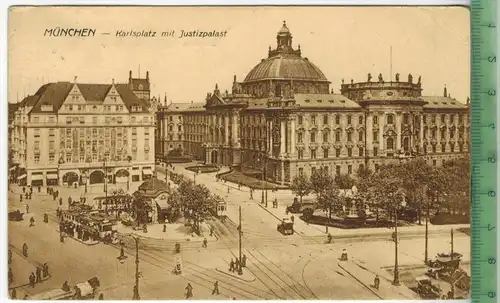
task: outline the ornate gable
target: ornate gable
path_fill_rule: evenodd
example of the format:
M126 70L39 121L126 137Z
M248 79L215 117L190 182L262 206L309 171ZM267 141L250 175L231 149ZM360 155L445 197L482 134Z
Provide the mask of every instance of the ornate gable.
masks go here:
M114 84L112 84L112 85L104 99L103 104L104 105L125 105L118 92Z
M78 86L78 84L74 83L71 89L63 103L63 105L66 104L84 104L86 100L85 99Z

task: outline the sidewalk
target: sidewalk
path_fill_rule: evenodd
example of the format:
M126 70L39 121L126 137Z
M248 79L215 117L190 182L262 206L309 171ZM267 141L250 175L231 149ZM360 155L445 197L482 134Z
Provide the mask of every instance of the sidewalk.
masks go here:
M21 255L17 250L12 247L8 248L12 251L12 262L10 266L12 268L13 276L13 283L8 285L9 290L20 287L29 286L29 276L32 272L36 274L36 270L37 266L41 266L43 264L38 264L38 262L28 259ZM45 281L50 278L50 268L49 271L49 276L44 279L42 275L42 280L41 282ZM39 282L35 284L39 284Z
M138 230L135 230L131 227L124 226L123 224L119 223L116 230L119 234L126 235L134 235L143 238L163 240L189 241L194 242L202 242L206 238L210 240L209 232L210 228L206 223L200 223L201 233L201 237L195 234L187 233L187 231L191 227L186 227L181 223L166 223L166 232L163 232L163 224L156 224L148 225L147 230L147 234L143 232L142 228Z
M338 266L376 295L382 300L391 300L404 298L404 300L416 300L421 298L417 294L412 291L402 283L400 286L395 286L391 284L392 280L387 277L386 273L372 272L360 266L352 261L338 261ZM380 278L380 286L378 290L373 287L372 286L374 282L375 274L379 274Z

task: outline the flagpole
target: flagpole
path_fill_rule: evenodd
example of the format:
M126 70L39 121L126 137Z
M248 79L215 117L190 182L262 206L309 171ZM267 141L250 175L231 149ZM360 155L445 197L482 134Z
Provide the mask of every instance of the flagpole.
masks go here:
M392 77L392 44L390 47L390 79L391 83L393 78Z

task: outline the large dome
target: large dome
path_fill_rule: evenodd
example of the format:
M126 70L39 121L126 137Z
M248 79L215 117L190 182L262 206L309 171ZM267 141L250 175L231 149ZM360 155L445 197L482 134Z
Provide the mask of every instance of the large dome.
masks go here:
M263 60L249 72L244 81L247 82L270 79L296 80L319 81L328 81L320 69L312 63L307 58L303 58L299 55L282 55L280 54Z

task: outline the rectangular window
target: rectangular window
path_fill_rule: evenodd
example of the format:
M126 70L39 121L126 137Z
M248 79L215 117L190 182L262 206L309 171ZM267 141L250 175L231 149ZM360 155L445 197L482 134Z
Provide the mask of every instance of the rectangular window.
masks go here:
M178 127L178 131L181 132L182 130L182 128L180 124Z
M35 123L39 123L39 118L40 117L36 116L33 118L33 122Z
M316 133L315 132L311 132L310 138L311 142L310 140L311 143L315 143L315 139L316 135L315 137Z
M54 137L55 135L55 130L53 129L49 129L49 137Z
M72 122L72 118L70 117L66 117L66 124L71 124Z
M431 123L435 124L436 122L436 115L431 115Z
M379 169L379 164L375 164L375 171L377 172Z
M350 125L352 121L351 122L352 118L349 114L347 117L347 124L349 124Z
M352 148L348 148L348 157L352 157Z
M347 141L350 142L352 141L352 133L351 132L347 132Z
M364 139L364 135L363 131L360 131L358 134L358 141L363 141Z
M299 175L302 175L304 173L304 169L301 167L297 170L299 171Z
M34 154L34 160L35 164L38 164L40 161L40 154L36 153L38 154Z
M339 176L341 172L341 167L342 166L338 165L336 167L336 175Z
M359 156L364 156L364 148L363 147L359 147Z
M323 135L323 142L328 142L328 132L324 132Z
M298 150L298 159L303 159L303 150Z
M325 149L323 150L324 154L323 157L326 158L328 158L329 154L329 149Z
M373 123L374 125L378 125L378 116L373 116Z
M118 116L116 121L118 124L122 124L123 122L123 117L120 116L119 118Z
M323 124L326 124L324 125L328 124L328 115L324 115L323 118Z
M50 153L49 156L49 162L52 163L53 163L55 159L55 155L52 153Z
M341 133L338 129L335 133L335 141L338 142L340 141Z
M40 137L40 129L34 129L34 137L36 138Z
M298 125L302 125L303 123L303 116L299 115L298 118Z
M50 142L49 140L49 149L51 150L55 149L55 141L51 140Z
M182 140L182 135L180 134L178 134L178 139L179 141Z
M317 116L313 115L311 117L311 123L312 125L316 125L316 117Z
M409 116L408 114L404 114L403 117L403 123L405 124L409 124Z
M436 144L433 144L432 147L432 152L435 153L436 153Z
M303 135L300 131L298 134L298 143L302 143L303 141Z
M79 119L79 123L81 124L85 124L85 117L84 116L80 116Z
M359 125L363 124L363 116L359 116L358 121L359 119L358 123L359 122L358 124L361 124Z
M312 149L311 152L311 159L316 159L316 149Z
M373 152L373 156L378 156L378 147L374 147Z
M92 117L93 124L97 124L98 122L98 117L94 116L95 117Z
M340 124L340 115L336 115L335 118L335 124L338 124L336 125Z
M433 166L436 166L437 165L437 161L435 160L433 160Z
M352 174L352 165L348 165L348 173L349 175Z
M132 130L132 135L137 135L137 128L133 127Z
M441 117L441 123L445 124L443 123L445 123L445 119L446 115L444 114L442 114Z
M373 140L374 142L378 142L379 138L379 132L377 131L373 131Z
M364 170L364 164L359 164L359 169L362 173Z
M149 128L147 127L145 128L144 129L144 134L145 136L149 136L150 135Z
M445 151L445 146L443 143L441 146L441 152L444 153Z
M40 141L36 140L34 142L34 150L40 150Z
M336 150L336 157L340 157L340 155L341 149L339 148L334 149Z

